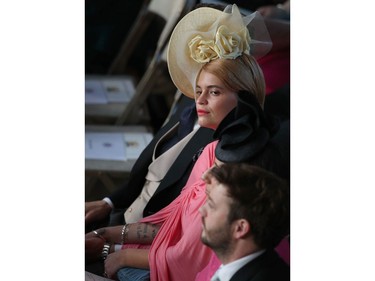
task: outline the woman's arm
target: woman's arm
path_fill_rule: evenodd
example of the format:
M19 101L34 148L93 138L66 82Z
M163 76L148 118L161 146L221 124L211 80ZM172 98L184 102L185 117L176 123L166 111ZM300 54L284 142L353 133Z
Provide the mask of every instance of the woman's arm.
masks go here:
M134 244L151 244L157 233L161 225L157 225L148 223L133 223L120 226L109 227L101 228L87 234L86 233L86 238L99 237L103 238L106 242L117 244L123 244L127 243Z
M94 261L103 258L105 259L109 253L115 253L115 244L120 245L120 249L122 244L151 244L155 237L161 225L156 225L148 223L132 223L134 224L129 224L111 227L107 227L98 229L86 234L85 239L85 255L87 260ZM146 263L148 267L148 259Z

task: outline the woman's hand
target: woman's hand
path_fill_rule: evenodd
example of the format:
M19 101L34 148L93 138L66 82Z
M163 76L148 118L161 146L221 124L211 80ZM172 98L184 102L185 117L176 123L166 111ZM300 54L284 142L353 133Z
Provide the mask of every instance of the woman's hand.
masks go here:
M108 278L115 279L116 279L116 274L118 270L124 267L126 267L125 254L125 250L119 250L108 255L107 258L104 262L105 273L107 274Z
M100 260L105 241L99 237L90 235L88 233L85 238L85 257L87 262L92 262Z
M149 249L133 249L129 248L127 249L123 249L109 254L107 258L104 262L105 272L109 278L116 279L116 274L119 269L126 267L130 267L144 269L149 269L149 263L148 259Z

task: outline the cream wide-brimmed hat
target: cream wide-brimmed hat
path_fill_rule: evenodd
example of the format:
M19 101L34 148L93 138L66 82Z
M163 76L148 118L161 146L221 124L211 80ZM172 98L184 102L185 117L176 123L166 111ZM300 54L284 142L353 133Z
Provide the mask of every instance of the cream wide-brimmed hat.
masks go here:
M205 7L198 8L190 12L181 19L173 30L169 43L167 57L168 68L172 81L183 94L194 99L196 78L202 66L212 60L220 58L229 59L234 59L243 54L243 53L250 54L257 58L263 56L271 49L272 45L268 32L261 15L257 12L251 14L245 17L240 14L239 8L235 5L229 5L222 11L213 8Z

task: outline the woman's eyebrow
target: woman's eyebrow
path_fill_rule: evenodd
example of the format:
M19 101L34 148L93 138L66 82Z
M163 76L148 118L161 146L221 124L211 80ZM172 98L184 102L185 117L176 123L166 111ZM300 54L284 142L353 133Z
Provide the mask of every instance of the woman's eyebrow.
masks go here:
M223 86L212 84L214 85L210 85L206 87L209 88L215 88L224 89L224 87L221 87Z
M209 85L205 88L211 89L212 88L217 88L223 90L221 89L226 89L224 87L219 85L213 84L214 85ZM196 88L200 88L201 90L201 86L198 84L196 84Z

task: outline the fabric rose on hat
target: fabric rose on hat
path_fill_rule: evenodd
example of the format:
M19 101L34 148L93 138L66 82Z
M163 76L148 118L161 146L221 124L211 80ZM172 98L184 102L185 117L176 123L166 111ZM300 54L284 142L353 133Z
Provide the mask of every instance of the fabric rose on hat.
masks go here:
M250 38L247 28L242 29L240 33L230 32L228 28L224 24L218 28L215 37L215 50L219 57L227 59L227 58L231 59L235 59L243 53L249 54L250 47L249 46L250 42Z
M250 36L247 28L243 28L240 32L230 32L226 25L221 25L217 30L215 36L215 40L208 40L204 38L200 35L195 36L189 43L189 47L190 53L192 59L199 63L206 63L217 58L234 59L241 55L243 53L250 54Z
M191 55L191 56L196 62L201 63L206 63L214 59L218 58L218 55L215 50L214 41L212 40L204 40L202 36L198 35L192 39L189 43L189 47Z

